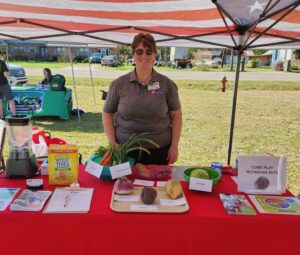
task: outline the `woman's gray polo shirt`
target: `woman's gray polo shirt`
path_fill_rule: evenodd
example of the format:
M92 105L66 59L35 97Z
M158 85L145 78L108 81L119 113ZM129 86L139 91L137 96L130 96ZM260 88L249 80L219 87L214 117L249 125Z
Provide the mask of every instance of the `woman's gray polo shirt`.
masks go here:
M108 95L104 107L104 112L111 113L116 113L115 117L116 137L118 143L123 143L133 134L138 133L149 132L147 138L151 139L157 143L162 147L171 144L171 122L170 111L174 111L179 110L181 106L179 99L177 85L165 76L160 74L153 70L152 79L148 84L159 84L159 89L148 90L148 87L139 83L136 76L135 71L133 71L113 81L109 89ZM152 147L146 144L145 144L146 149Z

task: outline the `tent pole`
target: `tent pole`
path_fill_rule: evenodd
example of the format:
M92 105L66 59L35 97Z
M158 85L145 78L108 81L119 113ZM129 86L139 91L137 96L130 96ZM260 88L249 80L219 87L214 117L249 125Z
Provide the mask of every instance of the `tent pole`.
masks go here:
M8 43L6 40L6 58L8 60L6 60L9 67L9 58L8 47Z
M231 49L231 71L233 71L234 57L234 51L235 50Z
M96 104L96 100L94 86L94 82L92 73L90 61L88 61L89 65L90 76L91 80L92 88L93 92L94 104ZM88 45L87 44L88 52L88 59L90 58L90 54Z
M237 58L236 73L235 77L235 81L233 97L232 110L231 117L230 130L229 139L228 152L228 156L227 165L230 165L231 159L232 146L233 138L233 134L235 122L236 103L237 99L238 85L239 81L240 67L242 51L239 51Z
M69 55L71 67L72 75L73 86L75 95L77 110L78 121L80 121L80 116L79 109L78 100L75 81L74 71L72 58L70 45L68 48L69 50Z

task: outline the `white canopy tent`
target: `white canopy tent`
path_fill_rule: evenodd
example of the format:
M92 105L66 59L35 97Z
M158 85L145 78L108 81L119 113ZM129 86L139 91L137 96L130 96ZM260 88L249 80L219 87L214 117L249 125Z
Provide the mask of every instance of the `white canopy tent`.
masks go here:
M38 0L0 0L0 40L6 40L10 39L64 42L71 42L110 44L130 44L135 34L142 31L151 32L154 36L159 46L172 46L226 48L231 48L238 51L238 57L233 98L228 153L228 164L230 164L238 85L241 55L243 50L251 48L276 48L280 47L295 48L300 46L300 0L173 0L54 0L50 1Z

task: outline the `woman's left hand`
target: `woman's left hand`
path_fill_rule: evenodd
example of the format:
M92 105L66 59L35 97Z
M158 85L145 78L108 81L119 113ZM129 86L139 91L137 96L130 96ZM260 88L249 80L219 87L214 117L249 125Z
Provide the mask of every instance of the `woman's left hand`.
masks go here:
M173 146L171 145L168 151L168 164L172 164L176 162L178 158L178 146Z

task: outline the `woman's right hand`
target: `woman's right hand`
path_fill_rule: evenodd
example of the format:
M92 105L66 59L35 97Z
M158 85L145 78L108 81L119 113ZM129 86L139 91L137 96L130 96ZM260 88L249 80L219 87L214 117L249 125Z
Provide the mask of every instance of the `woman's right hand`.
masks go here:
M115 143L110 144L114 147L113 148L117 150L118 148L119 150L120 144L116 143Z

